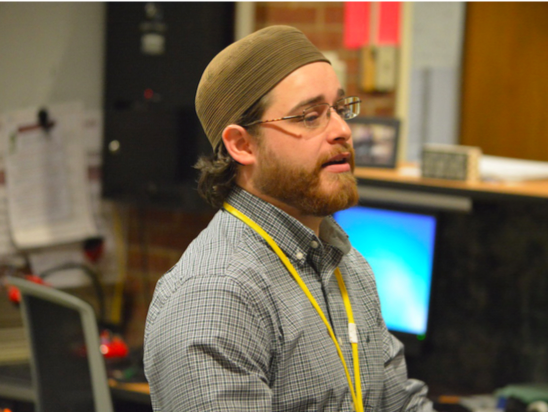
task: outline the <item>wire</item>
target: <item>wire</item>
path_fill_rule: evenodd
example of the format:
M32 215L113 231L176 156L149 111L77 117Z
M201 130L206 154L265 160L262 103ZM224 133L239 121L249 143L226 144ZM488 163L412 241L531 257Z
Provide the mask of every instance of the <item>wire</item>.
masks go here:
M81 269L91 280L96 293L97 298L99 302L99 312L98 317L101 321L105 322L105 302L103 289L98 276L97 273L87 266L83 264L79 263L67 263L46 270L38 275L43 279L52 274L58 272L73 269Z
M126 258L127 256L121 217L117 206L113 204L112 214L113 218L114 234L118 274L118 278L115 285L111 315L111 321L118 326L121 322L121 318L123 303L124 286L127 274L126 267Z

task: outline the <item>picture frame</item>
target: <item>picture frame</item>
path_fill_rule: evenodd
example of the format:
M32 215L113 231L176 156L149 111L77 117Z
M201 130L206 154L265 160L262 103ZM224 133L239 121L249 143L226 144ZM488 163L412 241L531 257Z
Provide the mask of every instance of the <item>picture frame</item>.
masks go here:
M352 132L353 144L355 152L355 167L361 167L390 168L396 168L400 128L400 120L393 118L369 117L358 117L348 122Z

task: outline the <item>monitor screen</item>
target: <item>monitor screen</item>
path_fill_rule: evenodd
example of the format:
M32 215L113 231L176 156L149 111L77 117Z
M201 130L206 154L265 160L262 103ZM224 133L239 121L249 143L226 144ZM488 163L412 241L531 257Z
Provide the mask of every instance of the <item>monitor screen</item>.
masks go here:
M430 296L433 267L436 227L436 217L433 215L376 208L359 205L346 210L335 213L334 218L347 233L353 246L366 258L373 270L377 284L383 317L389 330L414 335L422 340L427 331Z
M86 351L84 331L79 311L66 306L33 296L29 295L24 298L31 318L32 343L34 354L34 363L39 382L38 387L41 406L46 410L89 412L96 411L92 383L91 372Z

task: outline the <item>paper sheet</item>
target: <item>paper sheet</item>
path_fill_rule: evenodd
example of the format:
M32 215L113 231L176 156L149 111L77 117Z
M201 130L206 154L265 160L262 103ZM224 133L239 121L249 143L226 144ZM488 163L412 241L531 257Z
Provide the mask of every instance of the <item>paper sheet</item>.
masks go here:
M530 180L548 179L548 162L526 160L486 155L483 155L480 160L480 173L482 180L500 181L507 182L516 182Z
M7 204L7 197L5 188L4 184L0 184L0 258L4 258L11 255L15 255L17 251L11 239L9 226Z
M0 261L3 263L9 263L12 257L16 255L18 251L12 241L9 223L8 213L7 197L5 183L5 173L4 158L1 151L0 154ZM0 116L0 137L2 133L3 120Z
M81 244L73 244L44 248L36 252L29 253L29 259L31 267L34 273L41 274L50 269L56 268L64 264L70 263L79 264L85 264L84 256ZM90 278L79 268L54 271L44 279L53 287L60 288L75 287L90 284Z
M7 160L6 169L9 173L8 200L11 221L13 227L24 229L65 220L71 217L72 202L70 200L67 164L64 159L68 156L64 149L60 128L56 128L48 135L41 128L15 134L17 142L11 142Z
M54 245L77 241L98 235L92 211L88 183L85 149L82 141L83 115L82 105L77 103L52 106L48 108L51 119L56 123L47 135L41 128L32 128L36 123L37 109L17 111L5 115L3 126L0 131L4 149L6 189L9 221L14 245L21 250Z

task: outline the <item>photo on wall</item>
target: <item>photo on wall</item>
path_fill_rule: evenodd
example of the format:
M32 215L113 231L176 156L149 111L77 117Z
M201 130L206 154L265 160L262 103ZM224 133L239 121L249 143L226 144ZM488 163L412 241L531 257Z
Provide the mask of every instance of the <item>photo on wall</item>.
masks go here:
M352 132L353 142L355 153L355 163L356 167L371 167L396 168L400 124L399 120L392 118L364 117L359 117L349 122Z

